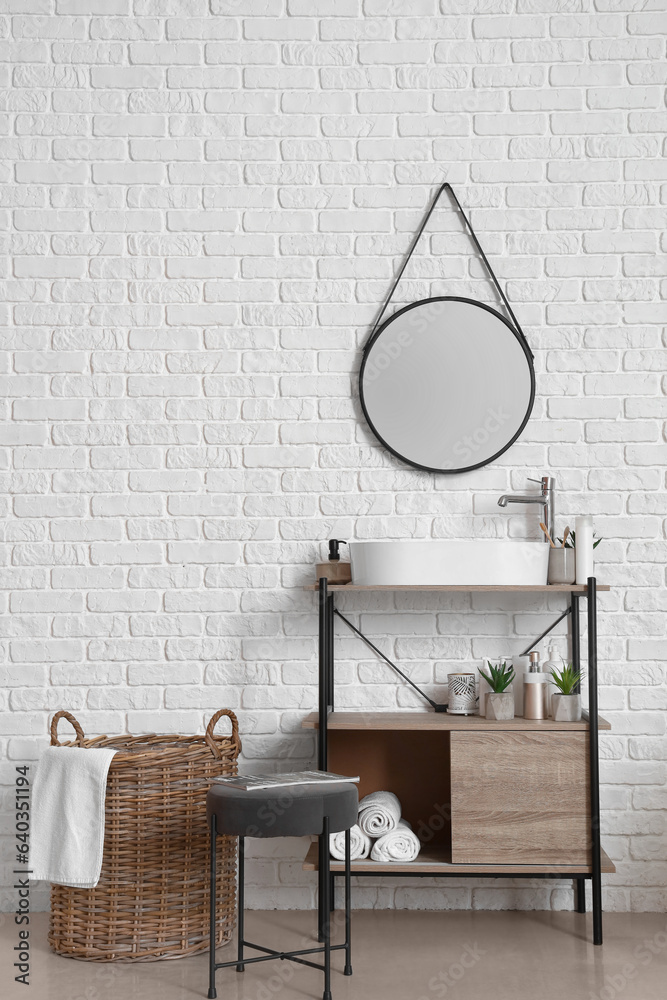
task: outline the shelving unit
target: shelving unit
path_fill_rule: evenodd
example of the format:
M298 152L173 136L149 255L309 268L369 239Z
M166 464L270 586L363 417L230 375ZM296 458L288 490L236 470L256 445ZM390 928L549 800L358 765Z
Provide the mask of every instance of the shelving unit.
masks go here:
M382 585L373 586L356 585L350 584L328 584L327 592L384 591L432 591L469 592L531 592L566 593L583 596L587 596L587 585L511 585L507 586L493 585ZM320 589L319 584L307 585L302 589L308 591L316 591ZM609 585L597 585L597 591L610 591Z
M305 718L302 725L318 732L318 767L361 776L359 797L382 787L393 791L401 798L404 815L423 842L418 861L403 865L356 860L351 866L356 875L574 878L577 910L585 913L585 879L592 880L594 944L602 944L601 874L614 872L614 866L600 846L598 732L612 728L597 711L597 590L610 590L591 577L586 586L439 586L368 587L349 584L331 584L323 577L317 585L305 588L319 593L319 710ZM580 598L587 598L588 636L588 712L578 724L518 719L503 722L428 711L392 712L335 712L334 707L335 669L334 621L336 593L376 591L462 591L563 593L570 599L566 613L571 614L573 664L580 668ZM321 881L326 867L333 879L344 870L341 863L323 861L329 845L312 844L304 863L304 870L318 870Z
M520 732L545 731L568 732L589 730L587 714L580 722L558 722L552 719L542 720L528 720L520 717L500 722L477 716L440 715L426 711L386 712L331 712L328 717L328 730L380 730L433 731L489 732L514 731ZM319 713L310 713L302 722L302 728L319 729ZM598 715L598 730L611 730L610 722Z
M475 877L481 874L492 875L499 877L554 875L566 876L574 878L580 874L580 866L570 865L533 865L529 866L487 865L452 864L450 851L443 845L426 845L422 849L417 860L406 864L374 862L369 859L353 862L352 869L354 874L383 874L413 876L418 875L441 876L453 875ZM303 870L318 871L318 843L313 841L306 855L303 865ZM602 873L615 873L615 867L604 851L602 851ZM332 858L330 862L331 872L344 874L344 863Z

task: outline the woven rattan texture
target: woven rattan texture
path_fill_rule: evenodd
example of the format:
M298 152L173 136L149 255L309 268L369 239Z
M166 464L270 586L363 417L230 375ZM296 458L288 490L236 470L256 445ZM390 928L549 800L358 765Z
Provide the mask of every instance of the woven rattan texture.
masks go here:
M212 716L204 736L149 735L85 738L80 726L68 712L58 712L51 724L51 745L117 748L108 773L105 812L104 856L100 881L93 890L52 885L49 942L56 954L89 961L148 961L184 957L208 950L209 878L209 841L205 804L207 790L214 776L236 774L240 743L235 713L224 709ZM236 838L220 837L217 846L217 907L216 940L219 945L231 939L235 917ZM57 727L60 718L67 718L76 729L77 740L65 743L58 742ZM214 735L214 726L225 715L232 723L232 736Z

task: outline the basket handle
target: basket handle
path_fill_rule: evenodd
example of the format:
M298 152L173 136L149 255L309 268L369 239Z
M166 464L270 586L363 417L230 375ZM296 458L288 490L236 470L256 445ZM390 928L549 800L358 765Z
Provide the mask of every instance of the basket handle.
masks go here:
M73 727L76 733L76 743L82 748L85 737L82 728L74 716L67 711L61 710L54 715L52 720L50 730L51 746L59 746L63 745L59 741L57 732L59 720L64 717Z
M234 712L229 709L221 709L213 715L207 726L204 739L215 758L219 759L221 756L221 752L213 737L213 731L218 721L224 716L229 717L232 726L231 739L234 743L239 743L238 721Z

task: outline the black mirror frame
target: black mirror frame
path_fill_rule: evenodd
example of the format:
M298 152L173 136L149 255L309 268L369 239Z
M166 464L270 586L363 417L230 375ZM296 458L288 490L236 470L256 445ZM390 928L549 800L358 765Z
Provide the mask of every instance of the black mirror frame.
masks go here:
M472 471L490 464L507 451L518 438L524 429L531 415L535 400L536 384L533 356L524 338L511 323L494 308L484 303L460 296L436 296L409 304L393 313L372 335L364 347L362 360L359 373L359 394L361 406L367 423L375 437L389 452L402 461L415 468L429 472L451 475ZM439 469L422 465L401 454L386 441L378 432L369 415L364 396L363 382L365 367L372 347L392 322L409 311L425 304L440 301L450 301L465 302L489 312L500 319L520 344L525 356L531 380L530 401L522 423L509 441L493 455L481 462L457 469Z

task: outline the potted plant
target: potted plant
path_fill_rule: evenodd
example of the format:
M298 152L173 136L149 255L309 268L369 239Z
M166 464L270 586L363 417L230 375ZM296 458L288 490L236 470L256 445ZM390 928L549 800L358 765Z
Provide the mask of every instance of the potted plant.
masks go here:
M561 546L567 549L576 549L576 535L575 531L566 530L565 534L563 538L558 537L557 541L561 542ZM593 549L597 548L603 539L594 533L593 536Z
M577 722L582 718L581 697L577 690L582 678L582 672L574 669L571 663L563 666L561 671L552 669L550 672L559 693L554 693L552 697L554 721Z
M514 693L509 689L515 677L514 666L504 661L495 666L488 660L489 674L480 668L479 672L489 685L491 690L486 696L486 718L494 720L509 720L514 718Z
M562 538L557 539L560 545L551 548L549 554L548 583L553 584L571 584L575 582L576 576L575 551L576 547L576 536L574 531L570 532L568 526ZM602 539L594 535L593 549L597 548Z

